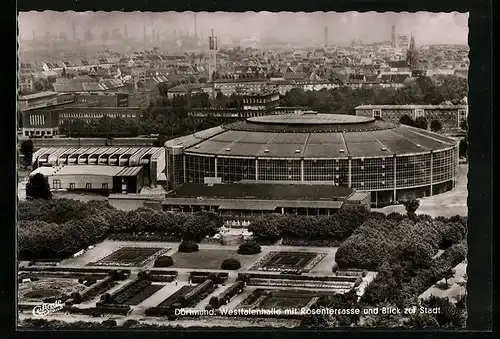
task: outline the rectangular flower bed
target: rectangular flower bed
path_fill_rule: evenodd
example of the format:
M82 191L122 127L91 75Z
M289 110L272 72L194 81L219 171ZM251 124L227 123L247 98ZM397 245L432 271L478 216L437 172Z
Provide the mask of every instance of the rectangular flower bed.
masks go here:
M153 261L158 257L170 250L169 248L138 247L122 247L105 257L95 262L88 263L88 266L112 266L141 267Z

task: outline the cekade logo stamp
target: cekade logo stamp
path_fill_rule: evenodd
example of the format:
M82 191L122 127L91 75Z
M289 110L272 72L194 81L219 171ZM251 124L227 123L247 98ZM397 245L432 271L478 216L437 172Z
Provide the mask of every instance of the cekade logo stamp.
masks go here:
M57 300L53 303L44 303L40 305L34 307L32 312L34 316L38 317L42 317L58 311L64 308L60 300Z

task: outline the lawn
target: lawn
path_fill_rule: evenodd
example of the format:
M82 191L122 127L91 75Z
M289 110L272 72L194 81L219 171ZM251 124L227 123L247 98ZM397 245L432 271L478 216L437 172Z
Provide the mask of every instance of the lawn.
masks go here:
M174 262L173 267L178 268L203 269L221 269L221 265L224 259L233 258L239 260L241 264L241 269L244 269L251 265L258 257L258 255L239 255L236 250L200 249L198 252L186 253L178 252L172 255Z

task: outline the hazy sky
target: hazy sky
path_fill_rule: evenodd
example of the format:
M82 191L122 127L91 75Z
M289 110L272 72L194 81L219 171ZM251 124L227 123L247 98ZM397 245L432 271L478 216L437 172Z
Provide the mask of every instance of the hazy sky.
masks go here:
M365 13L351 12L341 13L329 12L299 13L282 12L278 13L262 12L227 13L223 12L208 13L200 11L197 15L197 27L198 35L203 31L204 37L208 37L211 27L223 41L229 37L244 38L254 35L262 38L277 38L283 41L323 41L324 26L328 27L329 44L346 42L358 38L366 42L376 42L390 39L392 25L396 25L397 34L415 34L417 44L467 44L468 26L468 13L430 13L426 12L410 13L381 13L371 12ZM45 12L25 12L19 14L20 39L31 39L35 30L37 36L42 37L45 31L56 33L66 31L71 38L71 24L75 20L77 36L82 39L84 31L91 29L98 36L103 29L119 29L123 32L126 23L129 37L142 38L144 25L149 35L152 29L159 30L162 35L172 36L174 30L185 32L194 33L194 12L184 12L145 13L137 12L59 12L47 11Z

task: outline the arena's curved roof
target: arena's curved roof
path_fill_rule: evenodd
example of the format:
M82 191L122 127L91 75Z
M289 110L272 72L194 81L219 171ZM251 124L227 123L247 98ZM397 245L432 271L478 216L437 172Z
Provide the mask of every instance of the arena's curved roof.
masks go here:
M291 116L283 115L254 118L250 118L243 122L239 122L225 126L216 133L208 133L205 138L197 138L198 142L185 145L186 154L211 155L216 155L220 157L271 158L303 158L324 159L352 157L380 157L405 154L411 154L442 150L455 146L457 141L439 134L403 125L389 123L368 118L322 114L313 115L309 114L300 115L295 114Z

